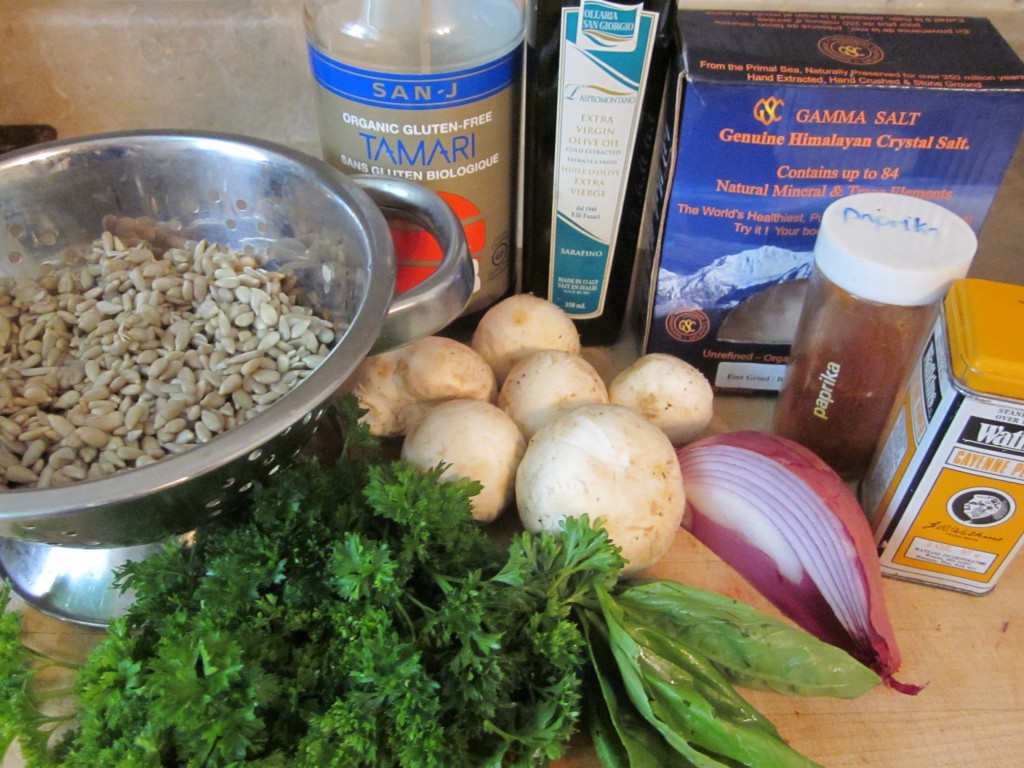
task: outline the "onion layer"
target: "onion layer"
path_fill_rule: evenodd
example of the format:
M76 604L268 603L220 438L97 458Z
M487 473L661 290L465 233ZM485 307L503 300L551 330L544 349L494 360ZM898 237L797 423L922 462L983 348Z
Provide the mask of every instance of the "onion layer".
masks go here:
M683 526L744 577L794 622L820 639L843 649L879 674L888 685L905 693L917 693L921 688L892 679L902 660L884 600L878 556L869 524L853 493L833 470L812 452L788 438L754 431L741 431L712 436L688 445L677 451L688 504Z

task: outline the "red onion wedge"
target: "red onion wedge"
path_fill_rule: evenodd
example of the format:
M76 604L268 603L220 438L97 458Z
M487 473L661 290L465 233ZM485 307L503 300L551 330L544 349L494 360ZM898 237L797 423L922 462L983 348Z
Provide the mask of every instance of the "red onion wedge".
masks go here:
M787 438L755 431L741 431L712 436L690 444L677 451L688 503L683 526L738 572L793 621L813 635L844 650L879 674L887 685L903 693L917 694L922 688L892 679L902 660L884 600L877 552L867 519L850 489L825 462L806 448Z

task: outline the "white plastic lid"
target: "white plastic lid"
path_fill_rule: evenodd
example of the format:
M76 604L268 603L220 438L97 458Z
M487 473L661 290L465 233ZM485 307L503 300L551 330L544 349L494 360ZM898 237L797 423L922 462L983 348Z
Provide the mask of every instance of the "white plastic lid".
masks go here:
M830 204L823 214L814 250L816 265L826 277L841 288L863 299L892 305L909 306L927 305L940 300L955 280L965 277L975 254L978 240L971 227L959 216L937 204L910 196L886 193L863 193L842 198Z

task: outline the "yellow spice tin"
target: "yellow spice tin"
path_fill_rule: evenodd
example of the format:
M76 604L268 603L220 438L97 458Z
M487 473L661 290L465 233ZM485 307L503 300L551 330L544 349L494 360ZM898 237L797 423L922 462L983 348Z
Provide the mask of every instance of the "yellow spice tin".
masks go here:
M861 485L861 502L872 523L884 574L975 594L990 592L1024 541L1024 286L966 278L954 283L944 302L943 311L919 359Z

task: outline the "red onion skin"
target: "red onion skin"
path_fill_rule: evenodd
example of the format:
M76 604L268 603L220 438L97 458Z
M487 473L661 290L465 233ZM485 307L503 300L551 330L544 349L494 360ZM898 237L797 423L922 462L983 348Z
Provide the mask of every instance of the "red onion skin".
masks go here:
M781 473L793 476L793 482L804 482L821 501L824 511L829 511L838 518L855 550L859 564L856 574L866 588L869 637L854 638L842 625L807 573L799 585L786 581L769 555L745 541L735 532L717 523L708 512L689 505L685 519L691 533L743 576L780 610L807 631L822 640L839 646L877 672L891 687L905 693L917 693L921 688L896 682L892 676L901 664L901 657L885 602L877 552L869 523L856 498L837 473L815 454L796 442L777 435L749 430L714 435L683 447L678 452L685 485L687 474L687 458L696 452L713 451L716 446L729 446L768 458L777 464ZM762 513L768 518L779 513L777 509L765 508Z

